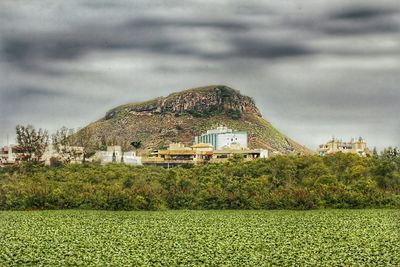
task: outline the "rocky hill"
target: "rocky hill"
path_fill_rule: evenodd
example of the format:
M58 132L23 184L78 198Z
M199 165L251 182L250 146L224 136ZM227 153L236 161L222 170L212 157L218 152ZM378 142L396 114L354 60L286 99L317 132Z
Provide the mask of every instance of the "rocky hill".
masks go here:
M78 133L91 132L94 145L98 147L113 144L118 144L128 148L131 141L140 141L142 150L166 148L170 142L180 142L190 145L196 135L200 134L211 128L221 125L237 130L247 131L249 135L249 147L254 148L264 148L285 154L294 153L308 154L310 151L279 132L267 121L263 119L260 112L251 98L243 95L238 91L223 85L215 85L191 89L143 102L127 104L115 108L107 112L105 117L89 125Z

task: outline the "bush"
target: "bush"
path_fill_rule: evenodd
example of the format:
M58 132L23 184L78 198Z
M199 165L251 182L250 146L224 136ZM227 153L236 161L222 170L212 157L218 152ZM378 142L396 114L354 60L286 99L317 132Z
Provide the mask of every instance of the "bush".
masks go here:
M230 109L232 110L228 110L226 113L228 117L235 120L239 120L241 117L241 112L240 110L236 110Z
M51 167L29 164L4 168L0 168L0 209L5 210L82 208L87 209L132 210L189 209L299 209L332 208L397 207L400 201L400 174L397 159L392 157L362 158L355 156L338 154L322 158L318 156L276 156L266 159L260 159L248 162L239 157L234 157L222 164L209 164L180 168L166 169L154 167L138 167L121 164L109 164L104 166L92 164L80 165L76 164L66 165L55 164Z

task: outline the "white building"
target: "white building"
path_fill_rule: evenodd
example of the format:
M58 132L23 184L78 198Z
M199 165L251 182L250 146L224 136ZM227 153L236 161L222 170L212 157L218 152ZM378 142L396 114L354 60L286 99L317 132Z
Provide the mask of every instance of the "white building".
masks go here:
M333 138L325 144L320 145L318 149L318 153L322 156L338 153L338 152L345 153L358 154L359 156L366 157L366 156L371 154L370 150L367 148L367 144L363 138L361 136L357 139L352 138L349 142L344 142L340 140Z
M136 155L136 152L130 151L131 152L127 152L123 153L123 162L127 164L134 165L142 165L141 158Z
M260 152L260 158L268 158L269 156L269 151L266 149L261 149Z
M121 162L122 154L122 150L120 146L108 146L106 151L100 151L99 153L101 157L101 161L102 163Z
M205 133L199 136L195 136L195 144L199 144L204 143L212 145L214 150L220 150L225 149L231 147L235 147L248 148L248 137L247 132L243 131L234 131L226 127L220 126L215 129L209 130Z
M97 151L94 157L95 160L100 160L101 164L114 163L112 162L119 163L124 163L134 165L142 165L141 158L136 155L136 152L131 151L127 152L122 152L122 150L120 146L108 146L106 151Z
M16 161L17 156L15 152L14 151L16 146L14 145L10 145L9 143L9 145L2 148L0 148L0 164L14 164Z

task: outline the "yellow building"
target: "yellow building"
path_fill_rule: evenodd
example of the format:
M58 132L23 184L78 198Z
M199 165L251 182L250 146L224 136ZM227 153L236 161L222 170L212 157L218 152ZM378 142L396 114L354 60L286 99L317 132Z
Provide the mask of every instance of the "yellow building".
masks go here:
M197 164L207 162L222 162L227 160L236 154L242 155L245 160L252 160L258 158L264 158L268 157L268 151L263 149L251 149L235 147L224 147L223 150L213 150L213 145L202 143L196 144L190 147L187 147L180 143L172 143L167 150L158 150L153 157L144 158L141 162L145 165L151 165L168 167L173 166L178 166L184 164Z
M334 138L325 144L319 146L318 151L319 154L323 156L340 152L343 153L348 153L357 154L363 157L364 157L371 154L368 148L367 149L367 144L363 138L359 136L358 140L352 139L348 142L344 142L340 140Z

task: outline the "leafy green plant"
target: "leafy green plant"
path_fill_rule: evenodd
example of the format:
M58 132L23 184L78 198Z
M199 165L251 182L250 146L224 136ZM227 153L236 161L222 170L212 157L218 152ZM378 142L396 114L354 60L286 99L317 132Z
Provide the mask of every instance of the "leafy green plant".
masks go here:
M0 212L0 266L400 266L400 256L398 246L400 238L398 227L399 210L381 210L367 209L363 210L272 211L187 211L133 212L79 211L75 210L53 211ZM149 202L146 196L141 194L132 199L126 199L124 193L114 191L111 206L115 208L128 203L136 207L148 206ZM55 200L63 197L60 192L54 191ZM64 204L69 205L66 198ZM83 200L82 207L86 205Z

